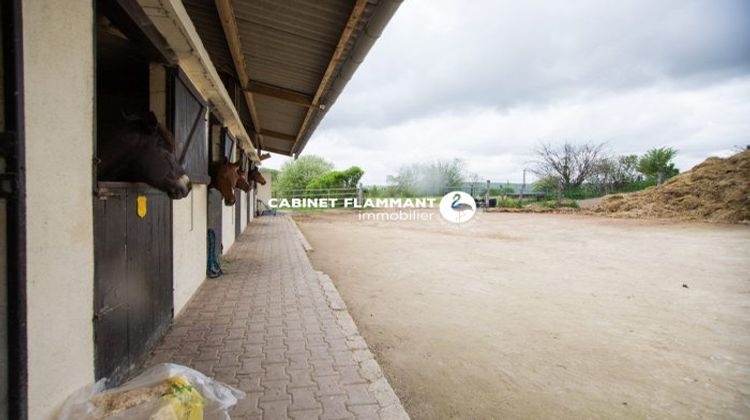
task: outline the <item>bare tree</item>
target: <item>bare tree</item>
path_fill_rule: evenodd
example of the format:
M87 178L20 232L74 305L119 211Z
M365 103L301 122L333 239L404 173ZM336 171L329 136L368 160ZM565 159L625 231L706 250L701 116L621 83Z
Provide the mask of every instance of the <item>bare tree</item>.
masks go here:
M579 187L597 171L604 156L605 143L586 143L578 145L567 142L557 147L547 143L541 143L535 151L537 157L532 170L536 174L541 177L551 177L559 180L564 190Z

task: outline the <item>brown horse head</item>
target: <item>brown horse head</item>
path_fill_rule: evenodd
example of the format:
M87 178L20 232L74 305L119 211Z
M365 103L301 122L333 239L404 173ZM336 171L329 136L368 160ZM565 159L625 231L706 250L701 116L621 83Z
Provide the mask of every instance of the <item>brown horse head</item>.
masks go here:
M240 177L239 169L240 163L232 163L224 156L221 161L212 163L210 169L211 182L210 187L216 188L221 194L224 199L225 204L229 206L234 205L236 201L235 188Z
M262 185L266 185L266 181L265 179L262 175L257 167L250 171L249 178L249 179L254 181Z
M237 182L236 187L247 193L249 193L251 187L248 181L248 170L246 169L239 169L238 172L240 176Z

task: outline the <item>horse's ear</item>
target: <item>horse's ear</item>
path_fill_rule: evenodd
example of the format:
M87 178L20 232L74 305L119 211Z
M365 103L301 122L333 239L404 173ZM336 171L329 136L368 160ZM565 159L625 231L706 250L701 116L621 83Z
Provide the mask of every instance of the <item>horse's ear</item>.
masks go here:
M174 154L176 149L176 144L174 136L171 131L168 130L161 125L157 121L154 127L154 133L158 133L158 137L163 143L164 148Z
M144 127L151 133L155 133L158 131L159 127L158 119L157 118L153 111L150 111L143 120Z
M142 119L136 114L127 114L124 109L121 109L121 115L124 121L131 123L138 122Z
M241 167L240 166L240 161L238 161L231 164L237 168Z

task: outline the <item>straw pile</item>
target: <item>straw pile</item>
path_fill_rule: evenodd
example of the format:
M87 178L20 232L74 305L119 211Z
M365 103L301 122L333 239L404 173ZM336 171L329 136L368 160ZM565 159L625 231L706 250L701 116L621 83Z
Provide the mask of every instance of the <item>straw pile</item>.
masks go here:
M602 213L617 217L640 218L670 218L684 220L695 220L728 223L750 223L750 149L724 159L713 157L709 158L689 171L672 178L660 186L629 194L615 194L604 197L600 203L591 209L594 213Z

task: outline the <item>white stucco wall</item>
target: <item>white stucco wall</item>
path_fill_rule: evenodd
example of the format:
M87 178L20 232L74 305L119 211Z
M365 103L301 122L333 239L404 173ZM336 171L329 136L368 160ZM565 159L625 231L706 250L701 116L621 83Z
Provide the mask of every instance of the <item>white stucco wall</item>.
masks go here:
M249 194L250 195L248 203L250 210L248 216L249 217L248 224L252 222L254 218L255 212L255 205L256 189L252 189Z
M205 278L207 253L206 248L207 212L208 189L206 185L194 184L191 193L185 198L178 200L173 200L172 206L173 210L173 292L174 314L178 315ZM158 64L152 64L150 70L150 107L162 124L166 124L167 99L166 74L163 66ZM204 130L208 130L207 125L204 121Z
M242 191L241 193L240 202L242 203L241 208L241 232L244 232L248 222L247 217L248 195L249 194Z
M272 188L271 173L264 173L262 170L261 173L266 181L266 185L257 184L257 191L256 198L260 200L268 206L269 201L272 197Z
M226 254L230 249L235 240L235 206L230 206L222 205L222 234L223 254Z
M178 314L206 277L206 264L207 256L206 243L208 186L194 184L190 195L180 200L173 200L173 260L174 314Z
M58 0L22 1L26 161L27 238L28 398L29 419L45 419L50 417L69 394L94 380L93 307L93 272L94 268L92 171L94 98L93 3L89 0L68 0L62 8Z

